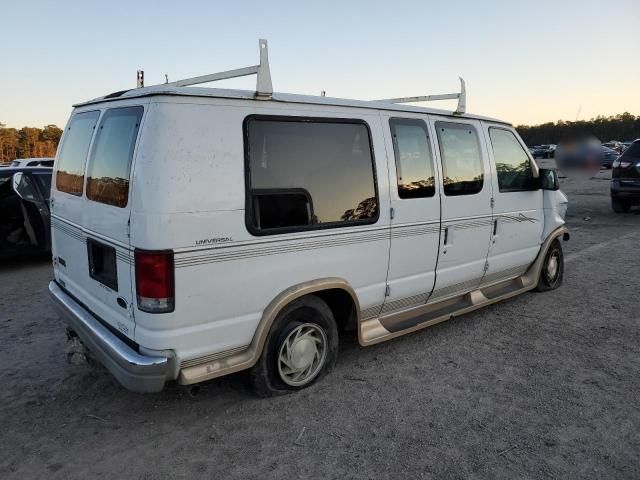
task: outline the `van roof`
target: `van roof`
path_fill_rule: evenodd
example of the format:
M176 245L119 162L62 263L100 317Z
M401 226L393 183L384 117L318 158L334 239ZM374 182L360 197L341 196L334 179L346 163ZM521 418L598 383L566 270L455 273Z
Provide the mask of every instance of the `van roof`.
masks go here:
M337 106L345 107L366 108L393 111L421 113L482 120L511 125L511 123L499 119L466 113L459 115L450 111L379 101L355 100L329 97L282 93L274 92L268 100L259 99L259 101L272 101L290 103ZM256 92L249 90L223 89L204 87L187 87L171 85L158 85L154 86L138 88L116 92L84 102L76 104L73 107L78 107L123 99L153 96L180 96L252 100L256 99Z

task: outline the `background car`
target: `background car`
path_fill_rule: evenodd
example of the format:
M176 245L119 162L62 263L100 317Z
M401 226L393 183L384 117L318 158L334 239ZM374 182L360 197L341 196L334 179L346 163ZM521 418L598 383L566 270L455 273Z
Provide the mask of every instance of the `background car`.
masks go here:
M623 149L623 143L618 141L613 140L602 144L603 146L608 148L616 152L618 155L622 153Z
M51 247L50 232L50 216L49 201L51 185L52 169L45 167L10 167L0 169L0 258L4 258L29 254L49 252Z
M35 167L37 166L50 167L52 168L54 164L54 158L48 157L41 157L37 158L15 159L10 165L13 167Z
M614 161L613 165L611 185L611 198L613 210L617 213L624 213L629 211L632 205L636 204L640 204L640 138L631 144L619 158Z
M613 149L609 148L602 144L600 151L600 165L608 169L611 168L614 162L620 155Z
M533 158L537 158L540 152L540 146L530 146L528 148Z
M556 148L556 144L546 144L544 145L534 146L529 148L530 152L534 158L553 158L555 153Z

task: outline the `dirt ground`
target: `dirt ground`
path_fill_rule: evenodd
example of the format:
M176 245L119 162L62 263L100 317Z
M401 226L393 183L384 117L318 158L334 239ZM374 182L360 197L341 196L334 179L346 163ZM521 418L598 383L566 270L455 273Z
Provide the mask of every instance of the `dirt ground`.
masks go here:
M21 261L0 267L0 478L149 478L373 478L640 478L640 211L618 216L610 210L608 172L601 172L596 179L563 181L563 189L570 197L568 220L572 240L565 244L565 285L550 293L529 293L434 327L376 346L362 349L352 337L342 337L337 368L319 384L297 394L266 400L251 396L243 373L205 383L196 397L174 385L155 395L137 395L123 390L103 368L66 365L64 328L51 309L45 287L52 273L48 260Z

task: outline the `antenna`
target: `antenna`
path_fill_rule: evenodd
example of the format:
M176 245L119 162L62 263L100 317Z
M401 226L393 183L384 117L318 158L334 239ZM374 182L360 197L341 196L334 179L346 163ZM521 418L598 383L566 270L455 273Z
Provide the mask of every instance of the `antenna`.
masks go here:
M458 99L458 104L456 109L453 113L457 115L461 115L465 113L466 109L466 87L465 82L462 77L459 77L461 86L460 93L430 95L426 96L404 97L381 100L378 101L393 103L406 103L423 102L452 99Z

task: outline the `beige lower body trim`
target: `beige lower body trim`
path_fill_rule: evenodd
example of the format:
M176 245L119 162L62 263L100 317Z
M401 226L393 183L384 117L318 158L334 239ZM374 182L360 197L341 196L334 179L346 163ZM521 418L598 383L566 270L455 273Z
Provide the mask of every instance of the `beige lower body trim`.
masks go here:
M366 346L384 341L439 323L482 307L514 296L536 287L545 255L552 241L567 232L566 227L559 227L550 234L543 244L536 259L526 272L520 276L502 281L493 279L489 282L484 282L478 289L462 294L459 290L443 292L441 298L451 295L455 296L397 313L381 316L382 307L373 307L362 312L355 292L345 280L338 278L328 278L315 280L291 287L280 294L266 308L250 345L199 359L183 362L178 379L178 383L185 385L204 381L250 368L256 363L260 356L272 323L282 308L301 296L328 289L338 289L346 291L352 297L358 320L358 340L361 345ZM364 314L379 315L374 318L367 318ZM382 321L389 327L394 326L393 332L384 326ZM402 328L406 323L412 326Z
M321 291L334 289L346 291L351 297L359 320L360 318L360 306L354 290L344 279L331 277L311 281L293 286L282 292L270 303L264 311L253 338L251 344L243 350L234 352L227 356L205 359L204 363L188 366L179 370L178 383L185 385L201 382L250 368L257 362L261 354L272 324L280 310L296 299L308 294Z
M366 319L360 322L359 335L359 341L361 345L366 346L375 344L431 326L489 305L515 296L536 288L545 255L549 247L554 240L566 233L567 229L563 226L553 231L542 245L536 259L531 266L522 273L526 267L518 267L494 274L483 279L479 287L471 291L460 293L458 286L454 288L448 287L436 295L436 291L425 305L389 315L382 314L376 318ZM479 284L474 280L474 285Z

